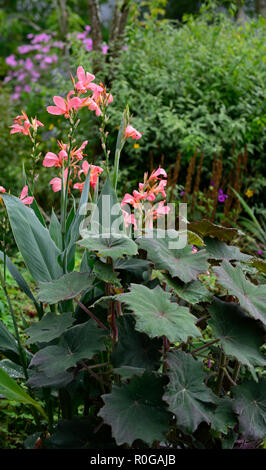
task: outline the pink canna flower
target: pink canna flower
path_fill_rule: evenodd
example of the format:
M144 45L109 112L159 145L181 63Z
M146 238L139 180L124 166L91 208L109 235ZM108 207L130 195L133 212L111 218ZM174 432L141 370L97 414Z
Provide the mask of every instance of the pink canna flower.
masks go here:
M55 115L60 115L64 114L65 118L69 118L70 117L70 113L72 109L77 110L81 107L82 101L77 97L70 98L73 93L74 95L74 91L70 91L67 96L66 100L59 96L54 96L53 101L56 106L48 106L47 109L48 113Z
M95 189L97 182L99 174L100 174L103 172L103 168L99 167L100 166L91 165L86 161L84 161L82 165L82 170L79 171L79 178L81 173L84 173L86 177L88 173L90 168L91 168L90 179L90 184L93 189ZM78 189L80 189L80 187L75 188Z
M167 174L165 170L160 167L155 171L155 169L150 176L149 179L150 180L155 179L157 180L160 175L161 177L161 175L165 178L167 178Z
M43 127L44 125L44 124L40 122L40 121L35 118L33 119L32 120L32 127L36 133L38 127Z
M90 97L86 97L81 100L81 107L89 106L88 107L88 109L94 111L95 111L96 115L99 116L102 114L101 110L98 104Z
M143 134L139 132L133 127L130 125L128 125L125 130L125 138L127 138L131 137L133 139L137 139L137 140L141 138Z
M81 93L86 93L89 88L90 83L95 79L95 76L94 75L87 72L85 74L84 68L81 66L79 66L77 70L77 75L78 81L76 85L75 86L76 90L80 92Z
M164 200L165 201L160 201L158 204L157 209L155 209L153 213L155 219L158 216L168 214L170 210L170 207L164 205L166 201Z
M124 222L127 229L130 224L132 224L136 228L137 226L134 214L130 214L126 211L122 209L122 213L124 218Z
M34 199L34 197L28 196L28 186L24 186L24 188L22 190L21 194L19 198L23 204L27 205L31 205Z
M131 195L128 193L126 193L121 203L122 206L128 204L132 204L133 206L135 202L135 198Z
M74 189L78 189L80 192L81 193L82 193L84 186L85 182L81 183L75 183L73 187Z
M52 152L48 152L45 156L43 162L43 166L46 167L62 167L63 165L63 160L67 160L68 156L67 157L67 152L63 150L61 150L58 156Z
M2 186L0 186L0 193L3 193L1 194L6 193L6 189ZM2 199L0 195L0 203L2 203Z
M62 187L62 178L58 177L56 177L52 179L49 184L51 184L54 192L58 192L61 191ZM66 188L68 173L68 169L67 169L63 171L65 172L64 173L65 187Z
M78 161L82 160L84 155L86 155L83 152L84 148L87 146L88 142L89 141L84 141L81 146L77 149L73 149L72 153L71 151L71 156L76 158Z
M25 112L23 111L22 110L22 115L17 116L13 119L14 121L14 123L11 127L10 125L11 129L10 134L18 133L22 133L25 135L29 135L30 133L31 124L29 119Z

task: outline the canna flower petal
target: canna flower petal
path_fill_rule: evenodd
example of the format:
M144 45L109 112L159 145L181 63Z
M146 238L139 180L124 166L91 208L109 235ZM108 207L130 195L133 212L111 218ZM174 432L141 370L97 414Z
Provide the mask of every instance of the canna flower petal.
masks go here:
M5 193L6 191L6 189L2 186L0 186L0 193Z
M31 205L34 199L34 197L30 196L27 197L28 193L28 187L27 185L23 187L21 194L19 198L23 204L27 205Z
M60 166L59 161L59 159L57 155L51 152L48 152L45 156L43 162L43 166L46 167L55 167Z
M65 111L60 108L59 108L55 106L49 106L46 108L48 112L49 113L53 115L60 115L65 114Z
M64 99L62 97L58 96L54 96L53 99L54 102L57 107L61 109L65 112L67 108L67 106Z
M61 178L57 177L56 177L52 179L49 184L53 185L52 186L52 190L55 192L57 192L61 191L62 186L62 182Z

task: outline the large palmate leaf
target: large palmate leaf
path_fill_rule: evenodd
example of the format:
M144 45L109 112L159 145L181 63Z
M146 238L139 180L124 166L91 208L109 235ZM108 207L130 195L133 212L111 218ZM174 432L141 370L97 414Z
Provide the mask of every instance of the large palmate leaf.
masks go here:
M152 261L157 269L161 269L169 272L173 277L177 277L184 282L189 282L197 279L198 274L205 273L209 266L207 262L207 257L205 249L197 252L198 253L192 253L191 245L181 249L171 249L169 244L176 241L167 237L163 238L155 238L143 237L136 240L137 244L143 249L147 251L147 258Z
M132 315L125 315L117 320L119 342L115 346L112 356L112 363L115 368L120 368L123 366L131 367L133 374L135 368L136 369L157 370L160 365L160 359L161 355L160 350L162 346L162 341L159 339L150 339L146 334L136 331L135 326L135 322Z
M203 237L210 236L216 238L220 240L229 242L238 234L238 230L233 228L229 228L218 225L215 224L206 219L204 219L199 222L193 222L188 224L188 229L198 234Z
M0 366L0 394L4 395L7 399L16 401L24 404L34 406L46 419L46 415L43 409L39 403L35 401L32 397L25 392L23 388L18 385L14 379L12 379Z
M114 264L115 269L119 271L127 271L132 274L133 274L138 277L142 276L143 272L147 271L150 267L152 263L150 261L137 258L128 258L124 259L117 259Z
M94 320L90 320L85 323L69 328L61 337L57 345L52 346L48 346L38 351L31 361L30 366L38 367L38 370L42 372L49 377L59 374L76 365L79 361L92 358L96 353L105 349L104 339L105 337L105 332L96 326Z
M70 420L61 420L57 425L54 433L49 438L45 440L45 448L52 449L94 449L98 448L102 450L108 448L115 448L115 441L112 439L109 427L105 425L98 429L97 433L93 431L100 425L98 419L92 416L87 417L75 417Z
M53 279L57 279L63 274L62 269L57 261L60 251L51 238L48 230L44 227L31 209L27 207L17 198L7 194L2 195L7 210L9 219L15 240L29 271L36 282L43 281L49 281Z
M262 285L256 286L246 279L242 270L239 266L234 269L228 261L224 261L220 267L213 268L213 270L218 276L218 282L227 289L229 293L237 297L241 306L250 313L250 315L256 319L260 320L266 325L266 285Z
M79 245L104 257L110 257L113 259L121 258L125 255L133 256L137 254L137 246L135 242L131 239L125 235L119 234L109 234L111 233L95 234L91 233L91 235L79 242Z
M251 381L242 383L241 385L234 388L234 409L238 415L240 431L245 439L265 439L266 419L266 380L263 380L258 383Z
M72 313L65 313L58 315L54 312L49 312L45 315L44 315L40 321L32 323L32 325L27 329L25 331L29 338L27 341L28 344L32 344L38 342L49 342L56 338L57 338L73 324L75 320L72 315Z
M213 329L215 337L220 339L224 351L227 355L231 355L238 359L239 362L246 365L254 372L254 366L265 365L266 363L265 359L260 351L260 347L264 344L264 334L256 322L245 314L241 308L237 304L233 303L223 302L219 300L216 300L208 309L211 315L210 325Z
M206 245L206 250L209 258L216 259L232 260L245 261L249 261L251 258L251 256L245 254L240 251L238 247L234 246L230 246L225 243L218 240L207 236L204 240Z
M122 287L120 282L118 278L118 273L114 271L112 265L110 264L104 263L99 260L97 260L93 268L93 274L98 278L107 283L112 283L115 287L120 288Z
M14 280L15 280L20 288L34 303L37 309L39 308L39 305L31 291L27 283L17 268L12 262L8 256L6 255L1 251L0 252L0 259L4 261L5 259L6 266Z
M40 282L39 285L38 299L42 302L50 304L54 304L60 302L64 300L69 300L79 296L82 292L90 287L93 279L90 273L82 273L73 271L52 282Z
M31 368L33 369L28 369L29 375L26 385L33 389L38 389L47 387L51 388L58 389L65 387L74 379L74 375L73 371L65 371L48 377L45 373L37 368Z
M117 296L118 300L126 304L128 308L134 312L136 320L136 329L141 332L145 333L152 338L159 337L165 335L171 342L186 341L188 336L196 337L200 336L200 332L195 325L196 317L192 316L187 307L182 307L177 304L170 301L171 295L158 286L154 289L150 289L145 286L137 284L131 284L129 293L121 294Z
M104 422L110 425L112 429L112 434L118 445L126 444L131 445L136 439L140 439L152 446L154 440L162 441L169 425L169 416L162 401L163 385L161 378L157 378L150 374L146 373L140 377L133 377L129 384L125 384L121 386L114 385L111 393L102 396L105 406L100 410L99 414L104 420Z
M228 428L233 428L237 421L236 416L233 411L233 400L232 400L228 398L225 398L220 400L218 405L213 415L211 423L212 428L216 430L225 434L227 433Z
M211 422L214 410L214 405L216 402L216 397L204 383L205 375L202 364L194 359L190 354L176 351L172 352L167 355L167 361L169 368L169 377L170 381L166 389L163 399L168 403L170 411L174 413L177 419L177 426L182 428L190 433L194 432L198 426L202 421Z
M177 295L189 303L194 304L201 302L205 302L211 300L212 296L210 292L200 281L192 281L188 283L182 283L179 279L175 278L171 278L169 275L165 274L164 276L170 288L174 289Z

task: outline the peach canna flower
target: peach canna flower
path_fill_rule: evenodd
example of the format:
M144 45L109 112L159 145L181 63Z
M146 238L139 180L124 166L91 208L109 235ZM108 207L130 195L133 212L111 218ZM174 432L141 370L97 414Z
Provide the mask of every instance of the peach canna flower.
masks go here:
M19 198L23 204L27 205L31 205L34 199L34 197L28 196L28 186L24 186L22 190L21 194Z
M81 107L82 101L77 97L70 98L73 93L74 95L74 91L70 91L67 96L66 100L59 96L54 96L53 98L54 104L57 106L48 106L47 109L48 113L55 115L60 115L64 114L65 118L69 118L70 117L70 113L72 109L77 110Z
M133 127L130 125L128 125L125 130L125 138L127 138L131 137L133 139L139 139L141 138L143 134L139 132Z

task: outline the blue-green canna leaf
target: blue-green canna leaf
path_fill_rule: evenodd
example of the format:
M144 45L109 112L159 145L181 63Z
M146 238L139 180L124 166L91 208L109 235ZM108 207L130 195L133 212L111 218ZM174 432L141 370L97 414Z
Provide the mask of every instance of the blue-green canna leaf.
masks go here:
M2 197L7 209L10 223L16 243L22 255L26 265L32 276L35 281L48 281L59 278L63 274L62 269L59 265L57 259L60 251L51 238L48 230L40 222L33 211L27 207L17 198L11 195L3 194Z

